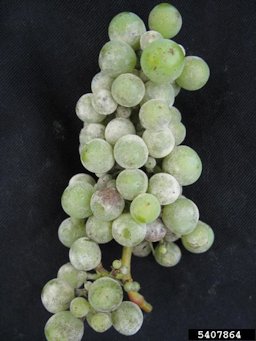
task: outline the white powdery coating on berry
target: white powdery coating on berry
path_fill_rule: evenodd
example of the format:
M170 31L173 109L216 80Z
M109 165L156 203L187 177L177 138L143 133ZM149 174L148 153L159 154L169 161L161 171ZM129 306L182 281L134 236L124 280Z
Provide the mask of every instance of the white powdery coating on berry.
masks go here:
M86 223L86 233L89 238L100 244L106 243L110 242L113 238L112 233L112 223L110 222L105 222L96 218L95 216L90 216L92 217L89 217Z
M151 30L142 34L140 38L140 46L142 50L146 48L149 44L156 40L163 38L161 34L161 33L158 32L153 30Z
M155 253L154 255L157 262L159 264L165 267L171 267L177 265L181 258L181 251L179 247L174 243L169 243L165 242L161 244L159 243L158 245L155 249Z
M45 334L47 341L54 341L59 340L64 341L81 341L83 336L84 330L84 325L82 321L76 318L72 315L70 311L62 311L50 317L45 326Z
M62 244L67 247L71 247L72 243L76 240L80 238L85 236L85 233L84 222L79 222L75 223L70 219L72 218L66 218L60 225L58 229L58 237Z
M173 242L178 240L179 238L180 240L181 235L179 235L171 231L170 229L171 228L167 229L167 232L164 238L166 242Z
M92 98L92 105L96 112L97 112L102 115L109 115L113 113L117 108L117 104L114 100L112 96L110 91L105 89L100 89L96 91L95 91Z
M138 257L144 257L148 256L151 252L152 251L150 245L148 241L144 240L139 244L137 246L133 247L133 255L137 256Z
M173 135L169 128L168 130L168 128L158 131L145 130L142 136L143 139L147 146L149 153L149 155L155 158L162 158L170 154L173 149L175 145L175 140Z
M136 134L135 128L133 124L130 120L123 118L116 118L112 120L111 120L106 127L105 132L105 137L106 141L113 145L114 145L119 138L126 135L131 134Z
M66 263L58 270L57 277L65 281L73 288L77 288L81 287L84 282L85 282L87 277L87 273L83 271L78 270L73 267L71 263Z
M119 193L115 188L105 188L103 189L95 192L92 197L91 200L91 208L93 213L97 218L102 220L105 221L111 221L117 218L122 212L124 208L125 204L124 200Z
M161 205L165 205L170 204L177 200L181 193L181 187L178 182L172 175L164 173L159 173L152 176L149 181L149 185L148 192L156 196L158 199Z
M99 138L104 139L105 126L103 124L95 123L91 123L89 124L85 124L83 128L81 130L79 136L79 141L81 145L83 145L89 142L93 139L95 138Z
M54 313L68 309L70 303L75 296L74 291L74 290L68 283L63 280L57 278L51 280L47 282L42 291L41 295L41 299L44 306L49 312Z
M80 97L76 105L76 113L79 119L87 123L97 123L102 122L105 118L105 116L100 114L96 112L92 105L92 99L93 95L91 92Z
M98 245L93 241L91 241L86 238L80 238L72 244L72 245L69 252L69 256L71 264L78 270L90 271L90 270L94 269L98 266L101 261L101 251Z
M171 83L169 83L157 84L151 81L148 81L145 85L145 95L142 101L142 103L144 103L152 99L156 99L164 101L171 107L173 105L175 98L175 93Z
M124 118L128 119L131 115L132 109L130 108L118 105L116 112L116 117L119 118Z
M167 230L164 225L161 219L159 218L154 221L154 222L147 224L147 230L146 234L145 239L146 240L150 242L156 242L162 240L165 236L167 232Z
M121 334L127 336L136 334L141 327L143 322L143 315L141 309L135 303L127 301L124 301L117 310L112 313L112 319L114 328Z
M103 72L98 72L93 78L91 84L91 89L93 93L99 91L97 90L105 89L110 91L113 80L113 78Z
M79 173L75 175L69 180L69 185L72 185L78 182L86 182L92 185L93 186L94 186L96 182L95 181L93 177L91 175L83 173Z

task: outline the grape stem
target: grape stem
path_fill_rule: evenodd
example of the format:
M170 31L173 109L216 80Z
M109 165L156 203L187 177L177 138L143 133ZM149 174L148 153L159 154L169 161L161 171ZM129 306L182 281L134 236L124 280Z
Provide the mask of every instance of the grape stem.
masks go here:
M132 282L133 280L131 274L131 265L132 251L132 247L123 247L122 253L122 257L121 262L122 262L122 266L127 269L127 274L123 275L122 278L123 283L128 282ZM135 291L130 291L127 293L130 300L131 301L136 304L143 310L146 312L151 312L153 308L151 304L147 302L143 296L139 293Z

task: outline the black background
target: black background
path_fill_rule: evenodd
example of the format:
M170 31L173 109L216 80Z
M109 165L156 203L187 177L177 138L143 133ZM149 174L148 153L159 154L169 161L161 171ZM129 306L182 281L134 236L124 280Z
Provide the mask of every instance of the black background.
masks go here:
M0 165L1 249L0 254L1 266L0 339L4 341L24 340L29 341L44 340L43 332L44 324L51 315L41 306L40 293L43 285L50 279L55 277L59 267L68 261L68 250L57 240L57 227L65 217L60 205L60 197L69 179L73 174L84 171L79 161L78 146L78 135L82 125L74 113L75 102L83 94L90 91L90 80L98 70L97 57L101 47L107 40L107 27L112 17L121 11L128 10L135 12L146 21L149 11L158 1L141 0L117 1L68 0L29 1L1 0L0 5ZM187 340L188 328L252 328L256 326L256 278L255 265L256 259L255 170L256 142L255 138L256 92L255 62L256 50L256 0L173 0L173 4L179 9L183 17L183 28L175 39L185 46L188 55L197 55L205 58L211 69L211 77L206 87L198 92L181 92L174 104L181 110L187 130L186 143L197 151L201 157L204 167L203 174L197 183L184 189L184 193L199 206L202 220L207 222L215 229L216 241L212 249L206 254L194 255L184 251L182 260L176 268L166 269L158 266L151 256L145 259L134 259L133 276L141 283L143 293L154 306L153 312L145 317L144 324L140 332L131 338L135 340L147 340L180 341ZM126 340L113 330L101 335L86 327L84 340ZM113 243L104 248L104 256L108 263L122 251Z

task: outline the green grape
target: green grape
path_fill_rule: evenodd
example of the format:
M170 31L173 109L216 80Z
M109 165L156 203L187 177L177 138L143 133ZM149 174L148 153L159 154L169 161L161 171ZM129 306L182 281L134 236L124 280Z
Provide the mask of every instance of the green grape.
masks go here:
M105 116L100 114L96 112L92 105L92 99L93 95L91 92L80 97L76 105L76 113L79 119L86 123L98 123L102 122L105 118Z
M180 112L177 108L172 106L170 109L171 115L171 121L172 123L179 122L181 121L182 117Z
M143 315L141 309L134 303L129 301L125 301L123 302L122 302L118 309L112 313L112 318L113 326L120 334L128 336L136 334L141 327L143 322Z
M91 200L91 208L94 215L97 218L104 221L111 221L117 218L122 212L124 208L125 204L124 200L120 195L118 191L114 188L105 188L94 193Z
M81 173L74 175L69 181L69 185L72 185L78 182L84 182L88 183L93 186L94 186L96 182L95 181L95 180L91 175L83 173Z
M130 282L126 282L124 285L124 290L127 292L133 291L137 291L137 292L139 291L141 287L139 283L134 281Z
M78 318L82 318L86 316L90 310L90 305L88 301L85 298L81 297L77 297L73 299L70 304L70 311L73 315L74 316Z
M113 145L115 144L120 137L130 134L136 134L135 128L133 124L129 119L121 118L116 118L112 120L111 120L106 127L105 133L105 137L106 141Z
M119 118L123 118L128 119L131 115L132 109L130 108L118 105L116 112L116 117Z
M101 260L101 251L99 247L95 242L90 240L87 238L83 237L75 241L72 245L69 252L69 256L71 264L78 270L90 271L90 270L94 269L100 264Z
M44 306L49 312L54 313L68 309L70 303L74 297L75 296L74 292L74 288L73 288L65 281L61 279L57 278L51 280L46 283L42 290L41 297L42 302Z
M90 304L96 311L101 312L110 312L118 308L121 303L123 299L123 291L120 283L116 280L106 277L97 279L89 288L88 293L88 299Z
M91 83L91 87L92 93L98 92L98 91L102 89L111 90L111 86L113 81L113 78L103 72L98 72L93 78Z
M208 65L207 64L202 58L193 56L190 56L185 58L185 65L183 70L181 74L177 80L176 81L178 85L182 88L186 90L193 91L201 89L207 82L209 78L210 74L210 70Z
M108 30L109 37L111 41L116 40L120 41L124 41L136 50L139 48L140 37L146 30L144 23L137 15L131 12L123 12L116 15L111 21Z
M104 139L105 127L103 124L95 123L91 123L89 124L85 124L83 128L83 130L82 128L79 135L79 139L80 145L88 144L86 143L90 142L93 139L97 138Z
M161 210L161 208L160 204L158 200L154 195L148 193L144 193L139 195L132 201L130 208L130 212L133 219L139 223L147 223L145 224L152 222L157 219L160 214Z
M150 243L148 241L144 240L139 244L134 247L133 248L133 255L137 256L138 257L144 257L148 256L151 252L152 251L151 248Z
M180 92L181 88L176 82L171 82L171 85L174 91L175 98Z
M84 167L91 172L96 173L103 173L107 172L114 166L114 162L113 151L111 145L107 142L101 139L96 138L92 140L87 144L82 147L81 154L81 161Z
M117 270L119 270L121 268L122 264L121 260L117 259L112 262L112 267Z
M169 108L166 102L163 101L158 99L152 99L143 104L139 112L139 116L141 124L145 129L154 130L160 130L166 127L168 127L168 125L171 120L171 113Z
M83 271L80 271L74 268L71 263L67 263L60 267L60 268L58 271L57 277L62 280L63 280L69 284L72 288L80 288L87 278L87 273Z
M110 222L105 222L96 218L95 216L90 216L86 223L86 233L89 238L100 244L107 243L111 241L113 239L112 234L112 223Z
M61 311L50 317L46 324L44 329L45 335L47 341L81 341L84 333L84 325L82 321L76 318L68 311Z
M66 218L60 225L58 231L58 237L62 244L67 247L70 248L73 242L78 239L82 237L86 236L85 228L85 224L83 220L78 220L77 222L73 222L70 218Z
M151 30L152 31L148 31L142 34L140 38L140 46L143 51L149 44L151 44L153 41L163 38L161 34L159 32Z
M121 167L130 169L135 168L139 168L143 166L146 162L148 157L148 150L146 145L144 141L138 136L129 134L130 135L123 136L119 138L114 147L114 156L116 161Z
M175 139L175 145L180 145L184 140L186 136L186 129L184 125L180 122L172 122L172 120L169 124L169 128L171 131Z
M112 188L116 189L116 181L117 180L113 179L109 181L108 180L106 187L107 188Z
M149 155L155 158L162 158L168 155L173 149L175 145L175 140L173 135L169 128L168 130L168 128L158 131L145 130L142 136L143 139L146 144L148 149Z
M156 242L162 240L165 236L167 232L167 230L164 225L161 219L157 218L159 219L157 219L151 223L147 224L147 232L145 238L146 241L151 242Z
M148 192L156 196L156 197L159 201L161 205L167 205L172 203L176 201L180 195L181 191L181 187L178 182L172 175L164 173L159 173L154 175L150 178L149 183Z
M183 47L180 43L179 45L181 48L183 52L184 56L186 56L186 52L184 46Z
M148 159L146 163L145 164L146 169L149 170L153 170L156 166L156 159L152 157L148 157Z
M159 243L157 247L155 249L154 257L158 264L165 267L171 267L177 265L181 258L181 251L179 247L174 243L173 242L167 243L169 242L162 242L164 243Z
M175 7L168 3L160 3L152 9L149 15L148 21L148 25L150 29L157 31L161 33L163 37L168 39L172 38L178 34L181 28L182 24L182 18L179 12Z
M103 115L109 115L113 113L114 113L117 108L117 104L114 100L110 91L105 89L100 89L96 91L95 91L92 98L92 105L96 112L97 112Z
M163 208L162 218L165 225L173 232L179 235L185 235L191 233L195 228L198 222L199 218L199 212L196 204L192 201L186 198L179 198L173 203L168 205Z
M95 331L99 333L102 333L106 331L112 327L112 321L111 314L102 312L92 313L93 312L89 313L87 317L87 321L90 327Z
M167 229L167 232L164 238L165 241L169 243L169 242L173 242L178 240L179 238L180 240L181 235L179 235L173 232L169 229Z
M88 183L84 182L76 182L76 183L68 186L64 191L62 195L61 200L62 207L65 212L72 217L80 219L86 218L92 214L90 207L90 203L91 197L94 191L92 186Z
M137 245L143 241L145 237L146 233L146 225L141 223L136 222L129 213L124 213L119 217L115 220L113 222L112 227L112 231L113 237L117 243L123 246L129 247L133 247Z
M214 241L214 233L211 227L203 222L202 221L198 221L198 222L195 229L190 233L184 236L182 236L182 242L184 247L189 251L197 254L205 252L209 250L209 249L212 245Z
M145 85L145 95L141 103L143 104L144 103L152 99L155 99L163 101L167 103L170 108L173 104L175 99L175 95L174 90L171 84L165 83L161 84L155 83L151 81L148 81Z
M136 62L136 55L133 49L126 43L122 41L108 41L102 48L99 55L99 63L100 69L110 76L115 77L123 73L131 72L135 68Z
M178 44L171 40L165 39L160 39L155 41L150 44L143 50L141 58L141 67L146 76L152 81L156 83L166 83L171 82L178 78L181 74L184 66L184 60L185 58L182 50Z
M145 94L145 87L143 82L140 78L133 74L129 73L125 73L117 77L114 81L111 88L111 92L114 99L118 104L123 106L126 107L133 107L139 104L143 98Z
M99 190L103 189L107 187L107 183L111 180L112 180L112 175L107 173L99 177L97 183L94 187L95 190Z
M182 186L186 186L192 184L198 180L201 174L202 170L202 163L197 153L193 149L185 145L181 145L174 148L170 154L164 158L162 166L164 172L168 173L174 176Z
M132 200L138 195L147 191L148 184L148 180L147 176L142 170L138 169L126 169L119 173L117 177L116 182L117 189L118 191L122 196L125 200Z

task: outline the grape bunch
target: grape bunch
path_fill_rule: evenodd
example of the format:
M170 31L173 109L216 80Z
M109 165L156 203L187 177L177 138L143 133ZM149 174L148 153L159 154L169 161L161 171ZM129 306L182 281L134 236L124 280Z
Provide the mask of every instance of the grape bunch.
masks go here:
M69 262L60 267L56 277L44 286L41 297L44 307L53 314L44 327L47 341L79 341L83 338L85 320L94 331L101 333L112 327L123 335L134 335L143 325L143 312L149 312L153 309L140 292L140 284L133 280L131 272L131 255L145 257L152 253L156 262L165 267L175 266L181 260L181 248L174 242L180 239L185 249L196 254L207 251L214 242L214 233L210 226L199 220L199 210L195 203L183 195L183 187L193 184L201 176L202 164L197 152L183 144L187 131L181 120L181 113L173 104L181 89L192 91L202 88L208 80L210 72L207 63L199 57L187 56L184 47L171 39L181 30L182 18L177 9L168 3L161 3L151 10L148 20L148 32L143 22L136 14L129 12L120 13L113 18L108 28L109 40L102 48L99 54L100 72L93 77L91 84L92 93L83 94L76 104L76 115L85 123L79 135L79 150L81 161L87 172L72 176L61 198L62 207L69 217L60 224L58 231L59 241L69 249ZM103 265L100 245L114 240L123 247L120 259L114 259L111 267L108 271Z

